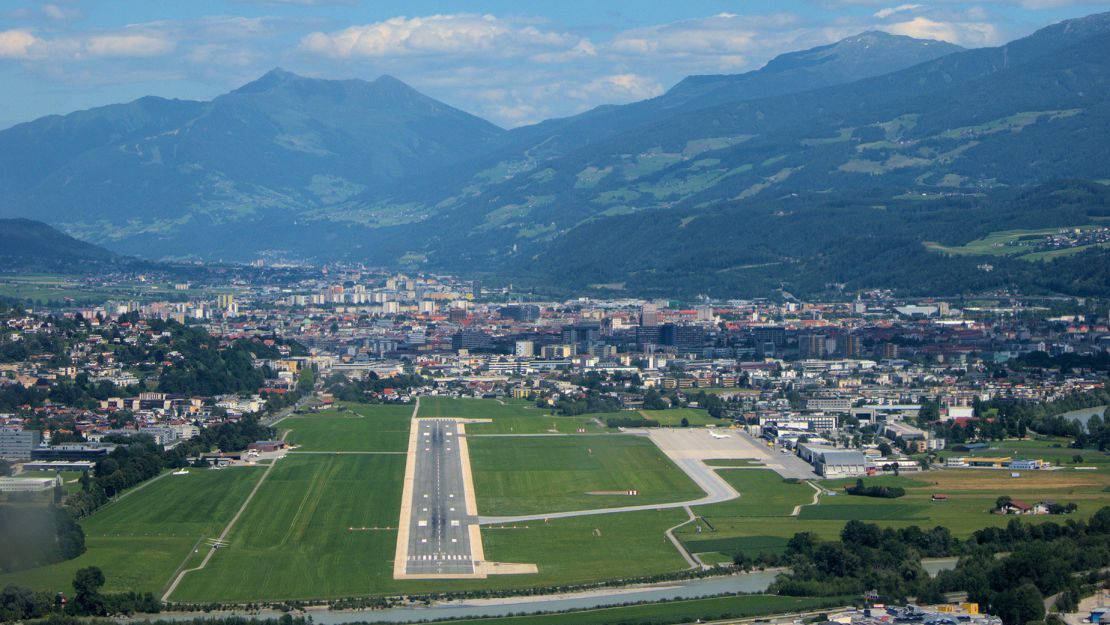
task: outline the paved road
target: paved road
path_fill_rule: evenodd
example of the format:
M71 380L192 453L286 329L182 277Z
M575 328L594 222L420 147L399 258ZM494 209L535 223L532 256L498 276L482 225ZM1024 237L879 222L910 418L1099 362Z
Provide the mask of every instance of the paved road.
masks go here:
M413 422L413 426L420 428L418 440L406 567L406 574L470 574L475 571L468 528L475 520L467 515L462 464L458 442L458 426L453 420L421 419Z
M478 523L484 525L510 523L539 520L564 518L639 511L681 508L718 503L730 500L739 496L738 492L712 469L707 466L699 459L681 458L671 458L706 494L704 497L694 500L678 502L617 507L531 515L509 516L479 516Z

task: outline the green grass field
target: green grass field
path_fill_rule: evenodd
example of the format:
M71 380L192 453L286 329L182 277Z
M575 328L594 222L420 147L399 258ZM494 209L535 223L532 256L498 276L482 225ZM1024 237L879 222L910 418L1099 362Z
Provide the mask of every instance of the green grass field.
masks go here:
M279 461L227 539L231 546L218 552L204 570L188 573L171 598L176 601L247 601L265 599L327 598L370 594L392 582L392 567L405 461L401 455L294 455ZM354 530L350 527L388 527L392 530Z
M682 418L686 418L689 426L720 425L729 425L728 421L712 418L705 410L690 408L676 408L665 410L643 410L638 412L645 418L655 420L663 426L677 427L681 425Z
M810 504L816 491L804 483L788 484L775 471L760 469L735 469L718 472L742 495L737 499L727 502L694 508L695 513L701 517L697 523L682 528L676 532L689 549L697 553L718 552L728 555L738 550L753 554L767 551L776 553L785 548L787 537L766 537L758 528L778 524L770 519L793 520L790 516L795 506Z
M810 503L815 495L813 488L803 483L787 483L775 471L764 469L728 469L717 471L719 475L727 481L742 495L738 499L722 503L696 507L694 510L696 514L710 519L715 523L717 519L725 519L735 517L774 517L789 516L796 506Z
M227 538L229 546L215 553L206 568L186 574L171 600L185 602L243 602L259 600L312 599L476 589L501 589L596 582L614 578L644 576L685 569L683 558L664 537L665 530L686 520L683 510L652 511L553 520L482 528L486 557L492 561L537 563L538 574L449 581L394 581L392 571L405 456L400 454L293 454L278 462ZM257 467L192 472L187 476L167 475L138 489L83 522L88 538L89 552L73 561L0 577L0 584L16 582L44 590L68 590L75 569L91 565L101 566L108 579L105 591L139 590L160 594L178 569L198 566L207 552L200 538L218 536L265 469ZM646 439L614 434L577 437L476 437L470 441L476 471L498 471L512 479L486 474L493 480L478 489L504 508L479 509L484 513L535 509L580 508L700 497L701 491ZM355 405L343 412L333 410L291 418L281 424L303 451L403 451L411 408ZM585 495L586 490L622 490L637 487L645 494L638 498ZM499 404L502 418L531 418L523 404ZM433 411L458 410L458 405L433 404ZM544 497L534 496L532 484L542 485ZM466 408L485 411L486 406L475 404Z
M528 514L678 501L697 498L703 495L702 491L645 437L612 434L600 436L470 438L470 451L479 511L484 515ZM593 494L630 490L639 490L638 496Z
M286 441L298 447L298 451L382 451L405 452L408 446L409 428L413 407L402 405L344 404L345 410L341 412L334 408L316 413L292 416L282 421L278 426L289 431Z
M604 423L606 418L613 415L604 414L569 417L552 415L547 411L537 408L534 403L521 400L468 399L440 397L422 397L419 417L453 417L479 419L492 419L492 423L477 423L466 426L469 434L493 434L574 433L581 428L589 432L605 431L604 426L598 426L597 421Z
M989 449L963 452L951 450L945 450L939 454L941 458L958 457L1011 457L1017 459L1039 459L1066 467L1074 466L1073 460L1074 456L1081 456L1083 461L1079 466L1097 466L1110 469L1110 454L1093 449L1079 450L1068 447L1070 440L1061 438L1045 438L1032 440L1015 440L993 441Z
M596 609L557 614L479 619L454 620L450 622L462 625L658 625L749 617L770 614L807 611L851 605L852 598L803 598L766 595L750 595L673 601L662 603Z
M483 527L482 534L487 558L493 561L536 563L540 569L537 575L492 577L486 583L495 587L520 587L544 585L589 583L608 579L649 575L686 569L685 562L664 536L665 530L686 520L686 513L679 509L600 515L511 524L502 530L497 526Z
M704 461L705 464L712 467L757 467L765 465L762 461L754 459L711 459Z
M1062 228L1046 228L1031 230L1010 230L993 232L982 238L971 241L961 246L947 246L933 242L925 242L925 247L932 251L948 255L969 256L1015 256L1026 261L1040 261L1073 254L1095 247L1106 247L1100 244L1079 246L1067 248L1038 251L1036 246L1044 242L1048 236L1058 234ZM1070 226L1065 229L1090 230L1100 228L1098 224Z
M1059 470L1021 472L1021 478L1011 478L1008 470L945 470L905 476L887 476L863 479L866 485L902 486L907 494L894 500L846 495L842 487L854 483L855 479L823 481L819 485L839 494L821 496L818 506L803 506L798 517L776 516L773 522L767 517L723 516L706 515L714 529L703 527L700 534L692 524L677 532L689 550L696 552L717 552L728 554L742 551L750 555L766 552L781 553L790 537L797 532L810 531L825 539L835 539L847 520L861 520L889 527L916 525L926 528L944 525L960 538L986 526L1003 526L1013 518L989 513L996 498L1005 495L1032 503L1044 500L1075 503L1080 507L1074 515L1022 517L1024 521L1062 523L1069 519L1087 518L1101 507L1110 504L1110 472L1101 467L1094 471ZM948 501L932 502L932 494L946 494ZM759 470L738 470L733 472L741 477ZM743 506L742 499L718 506ZM743 492L744 484L734 484ZM786 510L782 504L777 512Z
M89 566L100 566L106 577L105 592L137 591L159 593L201 537L216 537L238 508L264 469L244 467L218 471L194 470L184 476L167 475L123 496L117 502L109 504L81 522L86 535L87 552L75 559L57 564L0 576L0 587L10 583L17 583L39 590L72 592L71 583L75 570Z

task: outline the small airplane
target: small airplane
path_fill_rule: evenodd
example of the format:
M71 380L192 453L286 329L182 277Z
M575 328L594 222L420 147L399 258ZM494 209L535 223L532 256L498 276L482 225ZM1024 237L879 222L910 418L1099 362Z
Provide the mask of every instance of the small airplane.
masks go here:
M710 431L711 438L712 437L716 439L723 439L730 438L730 435L726 434L721 434L716 432Z
M207 539L206 543L215 550L228 547L230 546L228 542L216 539Z

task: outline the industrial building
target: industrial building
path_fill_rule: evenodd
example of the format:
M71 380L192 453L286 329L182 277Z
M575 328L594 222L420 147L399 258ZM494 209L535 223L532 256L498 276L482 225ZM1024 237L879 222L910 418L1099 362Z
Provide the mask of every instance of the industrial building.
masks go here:
M832 478L862 476L866 475L868 470L866 458L863 453L857 451L814 445L804 443L797 445L797 452L800 457L812 464L816 472L823 477Z

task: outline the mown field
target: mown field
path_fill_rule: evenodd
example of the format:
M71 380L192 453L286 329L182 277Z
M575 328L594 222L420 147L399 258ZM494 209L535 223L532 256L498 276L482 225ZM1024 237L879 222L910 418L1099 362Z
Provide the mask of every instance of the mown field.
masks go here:
M315 413L291 416L280 423L279 427L289 430L286 440L300 451L313 451L406 452L408 445L409 428L413 407L404 405L384 405L342 404L343 411L334 408Z
M205 569L187 574L171 598L176 601L247 601L263 599L325 598L368 594L390 581L405 462L404 455L368 454L292 455L280 460L228 537L229 547L216 553ZM359 528L392 528L375 530Z
M486 583L498 587L585 583L623 577L642 576L686 569L685 562L664 535L665 530L686 521L686 513L680 509L670 509L536 521L484 527L482 533L487 558L493 561L536 563L540 569L537 575L492 577Z
M547 411L536 407L534 403L518 400L469 399L441 397L423 397L421 401L419 417L453 417L473 419L491 419L492 423L478 423L467 425L467 432L473 434L523 434L546 433L575 433L579 428L590 432L600 432L605 430L604 423L613 414L582 415L573 417L552 415Z
M720 425L729 425L728 421L716 419L710 416L706 410L691 408L677 408L665 410L642 410L638 413L645 418L657 421L663 426L676 427L681 426L682 419L686 418L689 426Z
M470 454L479 511L484 515L530 514L679 501L697 498L705 494L646 437L611 434L597 436L475 437L470 439ZM638 496L604 494L631 490L638 490Z
M169 581L177 568L203 537L215 537L234 514L264 470L258 466L220 470L193 470L185 476L166 475L124 495L114 503L109 504L81 522L86 535L87 552L75 559L44 567L0 575L0 588L13 582L38 590L72 592L71 581L76 570L88 566L100 566L106 577L105 592L139 591L158 594Z
M894 500L846 495L843 487L854 483L854 479L819 482L822 487L838 494L821 496L819 505L802 507L795 518L786 511L789 501L774 505L774 492L762 497L775 512L774 517L712 514L699 509L714 527L703 526L700 534L692 524L677 532L691 551L730 554L741 551L751 555L765 552L780 553L793 533L811 531L826 539L835 539L847 520L860 520L890 527L918 526L928 528L940 525L948 527L956 536L965 537L978 529L989 526L1003 526L1013 518L989 513L996 499L1003 494L1031 503L1047 500L1063 503L1074 502L1080 507L1074 515L1053 517L1047 515L1022 517L1029 522L1055 521L1061 523L1070 518L1086 518L1105 505L1110 505L1110 473L1101 468L1094 471L1061 470L1021 472L1021 478L1012 478L1007 470L944 470L898 477L888 476L863 479L866 485L903 486L907 495ZM738 490L758 493L763 486L752 476L760 470L734 470L728 478ZM732 506L743 507L742 499L718 505L727 511ZM933 493L948 495L948 501L932 502ZM808 500L798 489L797 497ZM786 497L781 489L777 497ZM796 487L783 484L782 489Z

